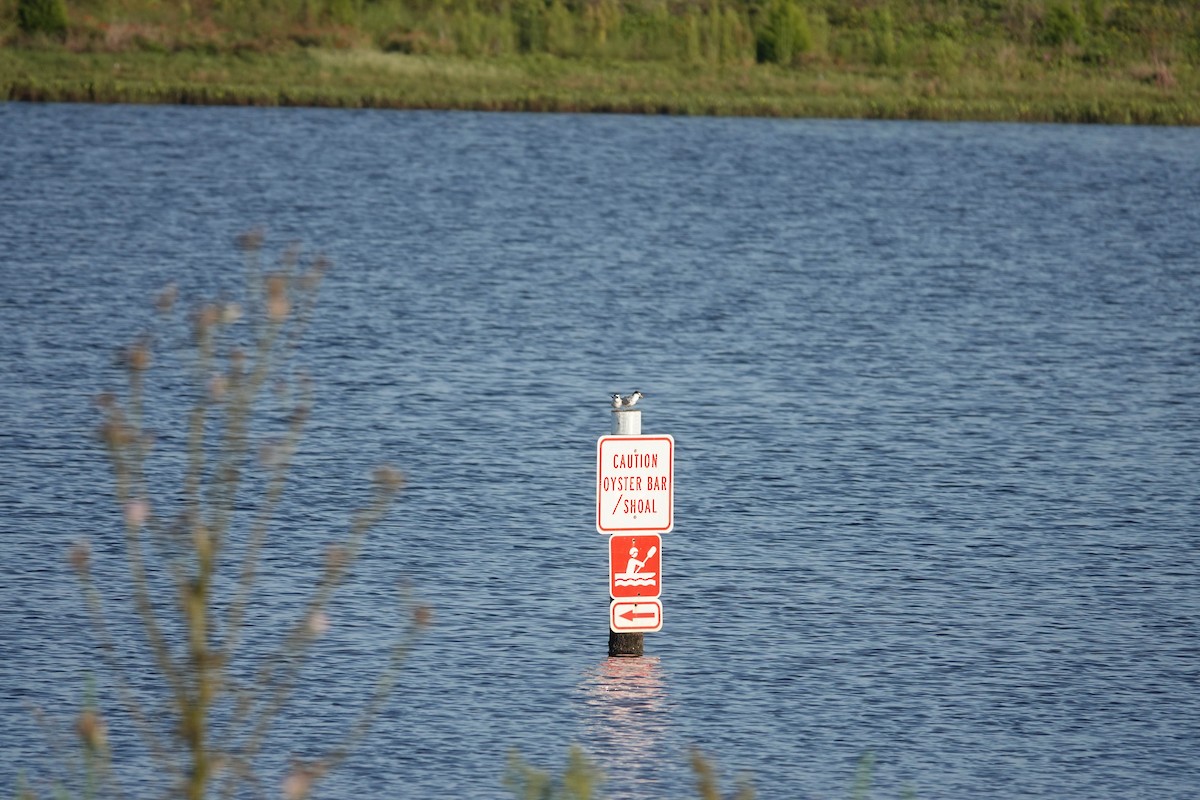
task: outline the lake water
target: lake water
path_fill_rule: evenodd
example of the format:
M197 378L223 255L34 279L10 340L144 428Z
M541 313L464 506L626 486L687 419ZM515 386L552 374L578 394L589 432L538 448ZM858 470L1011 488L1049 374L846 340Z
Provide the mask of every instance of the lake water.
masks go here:
M80 538L90 539L134 684L151 686L116 577L122 536L91 398L120 382L112 354L151 324L154 293L175 280L186 303L238 290L243 278L234 235L261 224L272 256L294 239L334 261L302 359L318 385L317 407L268 554L251 641L270 641L358 501L373 464L397 463L410 484L366 548L292 712L275 728L262 794L273 797L288 753L307 754L345 723L399 628L395 584L405 579L436 614L368 743L322 786L320 797L497 798L509 749L556 771L577 742L607 774L606 797L656 800L690 795L689 747L710 753L727 783L748 772L763 799L847 797L863 754L874 754L873 797L1079 799L1200 798L1200 130L1096 127L0 104L0 791L51 772L56 758L30 707L68 723L99 668L66 552ZM647 636L645 659L607 659L607 540L594 529L595 438L610 431L609 392L645 391L642 431L676 438L675 529L664 536L665 629ZM164 355L152 419L170 453L185 399ZM113 732L131 794L150 797L155 780L121 727Z

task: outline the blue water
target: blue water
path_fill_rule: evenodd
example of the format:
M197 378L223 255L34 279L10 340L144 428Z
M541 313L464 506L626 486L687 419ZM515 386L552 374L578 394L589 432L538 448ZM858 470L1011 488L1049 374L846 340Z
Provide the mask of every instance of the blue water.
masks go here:
M863 754L874 754L873 797L1079 799L1200 798L1200 130L1180 129L0 104L0 775L39 783L60 772L62 758L31 708L66 730L94 675L128 794L150 797L159 785L102 671L65 552L82 537L90 540L129 680L148 698L155 685L120 582L122 530L96 428L95 394L121 386L113 352L153 325L152 298L174 280L187 308L207 297L237 295L245 280L233 236L261 224L272 259L294 240L334 261L299 362L313 375L319 399L268 549L246 654L260 656L297 607L380 461L403 468L409 487L366 545L291 711L276 725L262 770L263 795L276 796L290 754L311 757L347 723L406 618L394 587L403 581L435 614L367 743L321 786L319 797L499 798L508 751L555 770L577 742L606 773L605 797L650 800L691 795L690 747L712 755L727 785L746 772L763 798L846 797ZM594 528L595 438L610 431L609 392L644 390L643 431L676 438L675 529L663 537L665 629L646 637L645 659L607 659L607 542ZM181 432L184 322L160 331L150 421L159 437L159 509L171 507Z

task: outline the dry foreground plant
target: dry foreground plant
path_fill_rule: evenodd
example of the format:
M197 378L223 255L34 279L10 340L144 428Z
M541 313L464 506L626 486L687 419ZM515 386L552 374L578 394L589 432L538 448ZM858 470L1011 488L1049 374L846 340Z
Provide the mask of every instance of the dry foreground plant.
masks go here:
M80 580L102 661L102 684L116 694L121 712L110 716L90 700L74 722L81 756L60 757L60 774L35 787L25 782L19 796L148 797L271 797L302 798L363 739L394 684L395 673L420 629L429 622L429 610L401 601L406 613L375 685L365 692L355 717L318 758L293 762L283 775L263 775L262 762L279 757L264 750L268 732L291 697L312 644L330 626L327 608L336 589L343 583L368 531L383 519L403 482L393 467L378 467L366 506L357 511L337 543L329 545L307 597L277 642L258 642L263 627L247 623L248 612L262 597L259 576L288 473L312 406L312 383L292 365L329 262L289 248L266 268L261 232L238 236L249 277L246 302L203 302L183 317L173 285L158 296L156 330L186 327L186 333L145 333L120 354L126 386L120 394L102 394L100 436L110 461L124 530L121 571L100 570L86 541L74 545L69 558ZM167 349L178 340L191 375L155 386L177 387L187 394L181 399L165 399L146 388L158 349ZM150 420L160 422L156 401L187 415L171 439L182 443L174 461L151 457L157 441ZM128 764L128 754L110 752L109 724L134 727L139 733L122 738L145 752L144 763ZM112 599L130 603L140 637L114 622ZM144 645L148 676L130 668L129 650Z
M19 780L16 799L61 798L303 798L365 738L394 686L397 671L433 612L400 594L401 617L374 685L363 695L356 715L319 757L295 761L278 775L279 756L268 747L268 733L292 698L312 646L331 624L326 610L359 553L366 535L385 517L404 480L390 465L376 468L367 504L353 514L342 540L328 546L306 601L289 609L293 621L276 642L259 642L265 626L246 623L249 611L266 594L259 578L289 473L312 406L312 382L292 365L329 264L323 257L305 258L297 248L286 249L270 269L263 268L263 235L256 230L236 238L246 262L248 285L246 301L214 300L197 304L185 315L173 284L158 294L155 332L144 334L118 353L125 389L96 398L103 417L98 434L110 462L124 546L96 548L118 562L96 558L86 539L70 548L69 559L79 579L101 667L74 722L75 743L61 744L54 721L35 708L53 742L54 774ZM517 800L596 800L603 772L575 745L561 774L536 769L513 750L502 782ZM691 764L700 800L754 800L754 786L743 776L732 794L723 795L713 761L694 749ZM148 380L161 361L188 373L155 382ZM871 765L865 762L852 797L866 799ZM180 442L180 451L164 459L159 442ZM98 699L115 694L116 713L103 712ZM178 350L184 365L161 356Z

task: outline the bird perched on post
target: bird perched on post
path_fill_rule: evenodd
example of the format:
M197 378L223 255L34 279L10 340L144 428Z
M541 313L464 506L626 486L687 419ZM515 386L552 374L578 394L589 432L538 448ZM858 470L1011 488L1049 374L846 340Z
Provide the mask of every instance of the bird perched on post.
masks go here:
M644 397L644 395L640 390L636 390L631 394L622 398L621 397L622 407L631 407L637 404L638 401Z
M611 404L614 409L621 408L623 404L622 396L618 393L612 393L611 396Z

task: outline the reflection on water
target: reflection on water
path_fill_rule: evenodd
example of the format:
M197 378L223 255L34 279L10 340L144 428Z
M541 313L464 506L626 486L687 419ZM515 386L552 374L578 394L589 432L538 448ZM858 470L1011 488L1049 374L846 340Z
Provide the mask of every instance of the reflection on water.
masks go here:
M663 763L670 722L670 709L665 672L658 657L627 658L609 657L585 673L580 685L583 697L584 731L586 746L593 758L605 766L605 795L617 798L629 796L653 796L658 793L649 790L660 780L657 767Z

